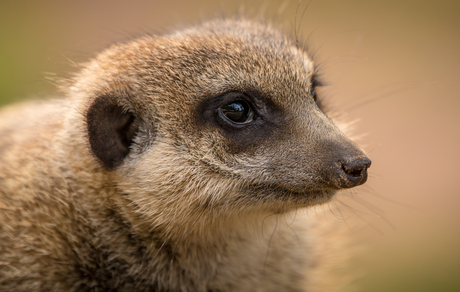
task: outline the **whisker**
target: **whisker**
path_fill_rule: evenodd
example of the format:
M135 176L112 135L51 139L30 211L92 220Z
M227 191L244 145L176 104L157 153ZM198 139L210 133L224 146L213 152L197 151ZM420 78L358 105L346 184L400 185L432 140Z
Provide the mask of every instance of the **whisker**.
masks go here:
M343 55L332 58L330 58L320 63L318 63L316 69L319 70L324 70L325 66L334 61L335 61L339 60L343 58L348 58L344 61L336 62L334 64L350 63L354 61L353 59L363 59L363 58L358 56L352 55Z
M359 197L355 196L354 195L353 199L367 208L377 214L384 214L384 211L376 206L370 203Z
M303 11L299 21L298 29L297 29L300 35L301 26L303 18L309 6L312 1L313 0L309 0L309 1ZM300 5L300 0L299 3Z
M375 150L383 145L383 143L381 143L379 144L371 149L372 150L367 151L367 154L369 154L373 152Z
M330 211L337 219L341 219L345 221L346 221L347 218L338 207L334 200L332 201L328 205ZM336 207L336 211L339 212L339 215L337 215L333 212L335 212L331 207L330 204L335 205L334 206Z
M356 52L362 40L362 35L358 35L358 36L355 40L354 45L350 53L351 57L352 56L358 57L356 55ZM339 75L335 80L334 86L336 86L339 82L344 74L349 63L346 63L342 69ZM351 61L351 59L348 60Z
M343 221L348 228L349 230L353 230L352 229L349 225L347 221L347 218L348 220L349 216L344 216L342 212L336 203L334 199L331 203L334 205L340 214L340 219L343 219Z
M265 257L264 264L263 274L265 275L266 266L270 250L271 246L272 240L276 231L278 227L278 217L276 217L276 221L275 226L271 235L268 243L267 252Z
M348 208L352 211L354 215L361 219L367 225L375 231L381 235L384 235L384 232L368 221L369 220L364 219L365 217L360 215L359 213L363 213L348 205L339 200L337 200L338 202L342 204Z
M376 102L387 98L395 95L395 94L411 90L420 88L420 86L424 85L429 86L427 85L433 86L432 84L425 82L412 82L412 83L393 89L391 89L384 93L378 95L378 96L361 101L358 102L349 106L344 106L343 110L344 114L358 109L362 107ZM375 91L374 89L373 94Z
M342 31L331 36L326 39L319 47L315 49L315 52L313 52L313 57L315 58L318 54L324 45L326 45L328 42L341 35L352 32L358 32L362 30L358 29L350 29L348 30Z
M264 228L265 220L270 217L275 215L277 214L273 213L269 215L268 215L265 217L264 218L262 221L262 230L261 228L262 233L262 237L266 238L265 237L264 232Z
M386 222L388 226L389 226L394 230L396 230L396 228L394 224L385 216L384 215L383 211L372 204L362 199L355 198L356 202L372 211L380 218L385 222Z
M425 211L421 209L407 204L405 204L396 200L391 199L383 196L381 195L369 186L367 186L370 192L369 193L374 196L385 201L401 206L407 208L418 211Z
M364 215L370 216L371 214L358 209L354 208L351 206L338 199L336 199L337 201L338 202L346 207L355 213L355 212L360 213Z

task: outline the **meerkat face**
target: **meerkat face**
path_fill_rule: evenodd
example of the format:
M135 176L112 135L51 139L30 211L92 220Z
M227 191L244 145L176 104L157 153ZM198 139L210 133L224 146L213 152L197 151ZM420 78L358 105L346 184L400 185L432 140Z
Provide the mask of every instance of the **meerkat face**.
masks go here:
M320 108L315 92L316 81L314 65L307 53L297 47L288 37L266 25L242 20L216 21L163 37L146 37L125 45L118 45L108 50L87 66L72 88L82 99L83 110L86 114L87 136L90 151L113 176L118 188L145 212L150 212L151 201L163 202L165 208L173 208L177 201L218 206L262 209L279 212L324 202L331 198L337 190L363 184L367 178L367 169L371 163L365 154L337 128Z

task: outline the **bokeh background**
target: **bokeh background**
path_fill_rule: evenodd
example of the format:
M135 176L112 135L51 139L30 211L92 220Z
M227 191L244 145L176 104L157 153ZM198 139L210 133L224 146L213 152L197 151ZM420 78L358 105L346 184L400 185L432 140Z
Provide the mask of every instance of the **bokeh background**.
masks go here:
M79 1L0 1L0 105L25 99L44 98L60 95L50 79L69 76L76 71L75 65L87 60L114 42L123 41L144 33L159 33L222 14L232 14L243 11L253 17L260 15L272 19L290 34L297 30L301 40L305 40L319 66L326 85L317 91L349 121L355 121L354 132L373 160L369 182L357 191L350 192L334 203L343 213L331 212L328 216L341 222L356 221L361 223L350 228L355 241L365 248L364 255L353 262L354 268L362 274L353 285L360 291L460 291L460 85L460 0L402 0L368 1L313 0L307 7L308 1L230 1L121 1L117 0Z

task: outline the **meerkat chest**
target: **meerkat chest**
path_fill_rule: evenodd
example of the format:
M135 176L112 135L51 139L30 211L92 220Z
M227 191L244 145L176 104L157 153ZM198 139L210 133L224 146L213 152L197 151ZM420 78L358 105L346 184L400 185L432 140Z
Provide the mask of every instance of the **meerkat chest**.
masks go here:
M287 226L273 226L272 230L265 232L256 238L244 238L242 237L230 239L218 248L214 257L214 264L210 263L208 258L206 262L210 270L212 276L206 291L303 291L305 279L305 268L308 257L308 251L305 247L305 238L300 238L290 229L286 229Z

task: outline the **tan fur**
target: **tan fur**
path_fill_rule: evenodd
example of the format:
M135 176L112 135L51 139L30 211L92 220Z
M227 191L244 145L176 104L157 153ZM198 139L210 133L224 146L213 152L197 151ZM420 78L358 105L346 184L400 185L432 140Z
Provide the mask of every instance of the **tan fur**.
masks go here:
M321 153L323 143L339 140L352 144L318 108L310 97L311 78L315 68L305 51L296 47L290 39L269 25L241 19L229 19L210 22L165 36L150 36L113 46L85 65L65 90L66 98L60 101L35 102L3 109L0 119L0 291L334 291L337 281L331 270L341 264L335 245L341 241L333 222L318 222L313 212L307 215L302 209L326 202L335 194L335 189L319 186L322 161L309 153ZM230 91L244 91L255 87L283 110L288 130L273 130L263 143L242 150L232 145L219 129L201 124L194 110L202 100ZM128 154L121 165L108 170L92 152L88 140L87 111L100 96L107 96L126 111L134 113L140 125ZM267 196L249 196L246 190L253 185L262 185L274 181L290 195L278 198L267 189ZM316 195L295 197L306 189Z

